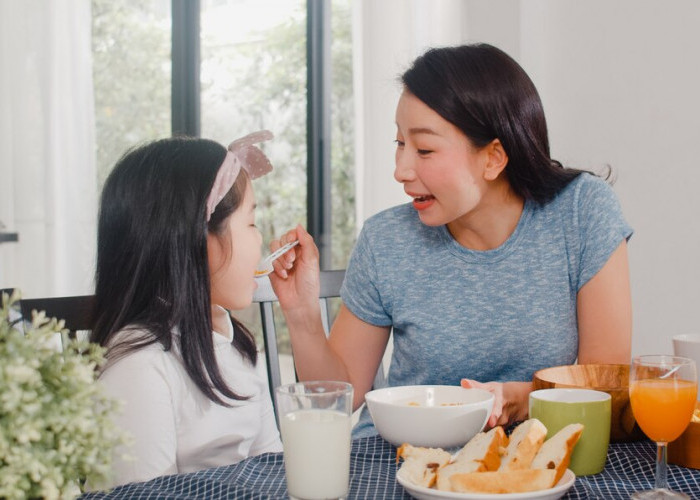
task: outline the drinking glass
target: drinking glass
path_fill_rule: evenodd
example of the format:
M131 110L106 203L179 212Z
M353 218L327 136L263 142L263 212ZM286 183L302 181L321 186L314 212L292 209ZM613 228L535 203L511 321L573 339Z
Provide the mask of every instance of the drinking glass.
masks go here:
M308 381L279 386L275 392L279 422L283 446L283 454L288 491L290 498L307 500L326 499L344 499L348 496L351 440L351 422L353 395L352 385L344 382L326 381Z
M667 443L676 439L681 435L689 424L693 413L698 388L694 361L687 358L665 355L646 355L633 358L630 373L630 403L636 420L643 432L651 439L657 443L655 485L654 489L633 494L633 499L689 499L687 495L669 490L667 482Z

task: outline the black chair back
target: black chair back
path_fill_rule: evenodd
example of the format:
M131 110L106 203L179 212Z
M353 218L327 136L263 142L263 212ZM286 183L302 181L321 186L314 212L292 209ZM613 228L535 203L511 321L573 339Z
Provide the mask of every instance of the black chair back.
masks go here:
M65 320L65 327L69 332L69 337L75 338L77 331L93 330L94 322L94 295L24 299L20 299L20 308L22 316L26 321L31 321L33 311L45 311L47 317L53 317Z

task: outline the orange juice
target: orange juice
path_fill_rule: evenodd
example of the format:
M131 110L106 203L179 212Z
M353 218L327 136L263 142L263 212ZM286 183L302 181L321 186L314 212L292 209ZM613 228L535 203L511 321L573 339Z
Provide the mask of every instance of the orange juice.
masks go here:
M630 400L633 412L639 426L649 438L657 442L668 442L673 441L679 437L689 424L694 409L698 386L696 382L684 380L665 379L644 379L633 381L630 386Z

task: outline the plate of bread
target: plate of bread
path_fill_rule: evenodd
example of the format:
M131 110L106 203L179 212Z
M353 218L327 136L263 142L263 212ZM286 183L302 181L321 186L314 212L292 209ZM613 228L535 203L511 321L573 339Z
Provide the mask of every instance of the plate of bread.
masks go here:
M582 424L570 424L545 441L547 429L539 420L532 418L518 425L508 437L500 426L474 436L470 441L454 454L440 448L424 448L405 443L397 449L397 461L404 459L396 475L397 480L412 497L421 500L455 499L464 500L484 500L497 498L501 500L553 500L561 498L575 483L575 474L567 468L574 448L583 430Z

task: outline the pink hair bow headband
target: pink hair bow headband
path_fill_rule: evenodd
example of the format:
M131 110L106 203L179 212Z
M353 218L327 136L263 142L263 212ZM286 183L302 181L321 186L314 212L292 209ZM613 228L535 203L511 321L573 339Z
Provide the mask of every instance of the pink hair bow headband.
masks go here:
M263 152L254 144L272 139L274 134L267 130L255 132L235 140L230 144L224 160L217 173L214 183L207 199L207 223L217 206L233 185L239 174L241 169L245 170L251 179L255 179L269 173L273 168L269 160Z

